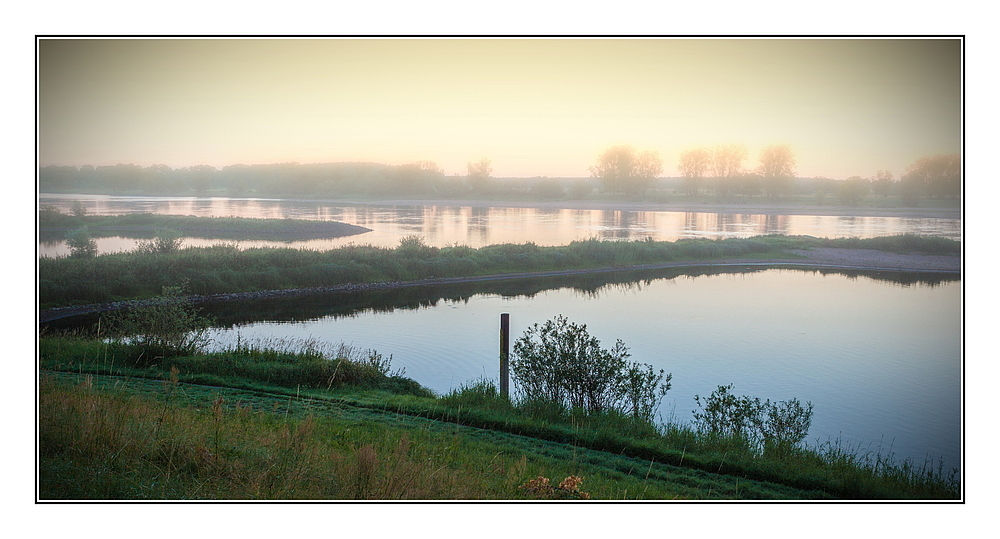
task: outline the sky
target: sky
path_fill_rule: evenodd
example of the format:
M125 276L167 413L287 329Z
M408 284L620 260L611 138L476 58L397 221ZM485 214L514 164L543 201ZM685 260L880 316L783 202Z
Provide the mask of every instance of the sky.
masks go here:
M888 169L898 178L918 157L962 151L962 49L958 39L748 39L698 38L566 39L477 38L179 39L40 39L38 43L38 165L165 164L172 167L267 163L368 161L394 165L423 160L436 162L448 174L466 174L466 163L491 159L494 177L584 177L605 148L623 144L660 153L664 176L675 176L681 151L741 142L749 149L748 168L756 165L760 151L768 144L789 144L796 155L798 177L871 177L879 169Z

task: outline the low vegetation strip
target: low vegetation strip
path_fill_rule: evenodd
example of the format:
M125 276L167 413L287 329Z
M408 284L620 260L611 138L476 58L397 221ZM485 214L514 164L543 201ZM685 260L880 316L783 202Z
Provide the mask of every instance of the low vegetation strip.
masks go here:
M644 265L726 260L806 262L804 255L791 252L816 248L869 249L897 253L917 252L934 255L960 255L962 243L952 240L904 235L886 238L836 240L807 237L763 236L746 239L608 242L596 240L575 241L565 246L541 247L534 244L504 244L473 248L465 246L435 247L425 245L419 237L406 237L394 249L356 244L326 251L262 248L241 250L227 245L182 249L172 252L149 252L114 253L86 258L43 258L39 260L39 304L43 308L76 304L110 302L154 297L166 286L184 284L191 293L202 296L282 290L422 281L439 282L450 279L519 274L537 276L541 272L564 272L605 268L621 269Z
M728 477L736 484L768 484L771 494L745 492L738 497L772 498L776 489L782 498L893 499L957 499L958 484L940 469L859 456L834 445L775 452L757 450L741 437L721 437L686 424L653 425L650 421L612 411L580 414L530 400L516 403L499 395L494 384L484 381L468 383L447 395L437 396L395 372L376 354L319 354L311 343L297 350L245 347L210 354L174 355L125 341L106 341L90 336L50 336L40 339L40 365L44 377L56 372L98 377L114 375L118 381L159 388L169 394L186 394L202 386L218 392L238 389L242 395L228 400L249 402L265 396L271 404L252 407L287 414L297 412L343 416L345 409L360 413L391 416L407 425L416 420L473 427L491 432L476 434L494 439L499 432L538 440L535 451L547 454L541 441L600 452L597 459L628 459L672 477L684 468L687 474L715 474ZM699 499L712 496L706 493L673 491L668 495ZM567 474L580 475L579 470L566 470ZM367 428L362 420L356 428Z
M65 238L70 231L85 227L92 237L116 236L147 239L156 237L161 231L175 231L183 236L212 239L283 241L344 237L369 232L368 228L339 222L296 219L265 219L255 218L178 216L142 213L108 216L77 216L44 209L39 214L39 240L57 240Z
M757 499L767 500L826 499L826 495L738 477L687 469L576 446L463 425L312 397L245 391L164 381L68 373L42 373L40 397L40 500L88 499L489 499L704 500ZM552 477L553 487L538 489L539 479ZM553 488L564 477L574 479Z

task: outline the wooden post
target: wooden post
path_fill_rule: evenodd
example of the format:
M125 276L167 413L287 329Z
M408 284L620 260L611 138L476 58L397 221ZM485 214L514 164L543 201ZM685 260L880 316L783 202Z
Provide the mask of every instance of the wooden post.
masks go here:
M509 313L502 313L500 321L500 392L502 396L509 398Z

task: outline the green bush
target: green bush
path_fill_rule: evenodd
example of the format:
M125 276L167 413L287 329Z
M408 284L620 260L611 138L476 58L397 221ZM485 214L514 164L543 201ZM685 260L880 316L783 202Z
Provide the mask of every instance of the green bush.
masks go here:
M111 337L120 343L138 348L140 352L135 362L140 365L161 357L188 355L201 351L208 342L207 332L213 320L199 315L184 296L184 286L163 287L162 295L143 305L120 311L113 311L105 317L104 325Z
M87 227L83 227L69 232L66 237L66 240L71 252L70 256L74 258L93 258L97 252L97 246L95 240L92 239Z
M152 240L138 243L135 252L141 254L163 253L165 254L177 252L182 244L181 233L175 230L167 229L157 231L156 237Z
M700 409L694 411L695 427L699 433L713 440L734 444L742 448L759 451L771 455L786 454L794 449L806 436L811 423L813 405L808 401L804 407L797 399L776 402L748 396L736 396L731 393L733 385L719 386L708 398L694 397Z
M652 422L653 414L670 386L671 375L661 370L657 374L650 365L628 361L629 351L619 339L611 349L602 349L599 340L589 335L585 325L577 325L561 315L541 326L534 324L515 342L511 368L513 379L524 400L547 402L568 410L582 410L589 414L613 411Z

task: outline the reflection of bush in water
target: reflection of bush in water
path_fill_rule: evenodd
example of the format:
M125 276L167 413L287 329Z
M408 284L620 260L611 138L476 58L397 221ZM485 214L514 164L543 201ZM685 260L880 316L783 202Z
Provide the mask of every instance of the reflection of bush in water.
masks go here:
M329 316L338 317L352 317L364 311L379 312L392 312L398 309L416 309L434 307L443 302L467 303L475 295L494 294L506 297L533 297L542 291L571 288L594 299L611 290L638 291L660 279L672 279L683 276L696 277L757 273L774 269L766 266L752 267L744 266L736 268L701 267L697 268L671 268L651 270L632 270L616 272L495 281L418 286L358 292L340 292L297 297L234 301L206 306L205 311L214 315L220 326L226 327L241 323L269 320L292 321L305 321ZM785 268L780 271L794 271L825 275L843 275L851 279L862 277L875 281L896 283L902 286L916 285L933 287L941 284L960 280L960 276L948 273L929 273Z

